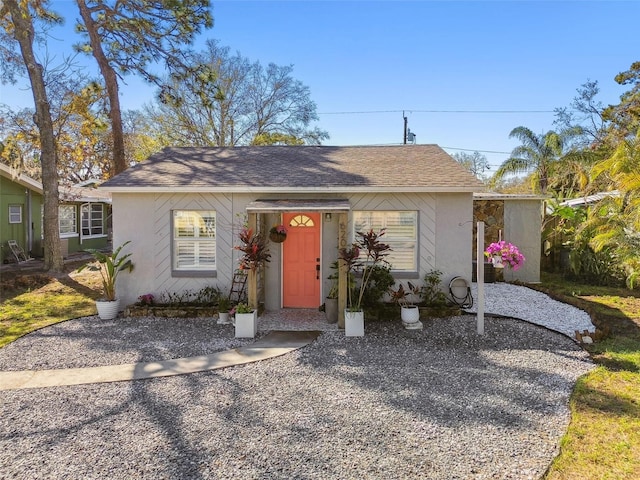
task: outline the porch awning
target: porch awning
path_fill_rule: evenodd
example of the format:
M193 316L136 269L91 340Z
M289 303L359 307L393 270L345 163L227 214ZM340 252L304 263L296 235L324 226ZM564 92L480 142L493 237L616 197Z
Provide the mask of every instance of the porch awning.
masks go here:
M348 212L350 209L350 204L348 200L344 199L301 199L287 200L269 199L263 200L259 199L248 204L246 208L246 212L273 213L291 211L312 211L335 212Z

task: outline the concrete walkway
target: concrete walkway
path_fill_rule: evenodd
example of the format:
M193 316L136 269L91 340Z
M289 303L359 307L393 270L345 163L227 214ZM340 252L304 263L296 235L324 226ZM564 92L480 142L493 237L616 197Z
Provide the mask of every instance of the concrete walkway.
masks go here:
M38 388L58 386L137 380L186 374L214 370L226 367L254 362L283 355L307 345L316 339L320 333L319 331L274 331L249 346L202 356L175 359L159 362L139 363L82 368L24 371L0 371L0 390L8 390Z

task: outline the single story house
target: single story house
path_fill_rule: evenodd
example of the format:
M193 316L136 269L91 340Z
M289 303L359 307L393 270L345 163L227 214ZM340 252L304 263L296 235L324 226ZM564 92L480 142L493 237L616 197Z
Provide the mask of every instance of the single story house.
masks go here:
M43 187L41 183L23 174L19 174L12 168L0 162L0 244L2 248L0 252L2 262L14 260L7 246L8 240L15 240L25 253L34 257L43 257ZM61 187L59 189L60 202L59 211L59 229L63 256L89 248L106 248L108 243L111 208L111 198L107 192L85 186Z
M389 258L395 278L420 282L426 273L435 269L442 271L444 282L457 275L470 280L472 263L470 244L472 238L473 192L483 190L483 184L436 145L408 145L404 146L272 146L185 148L167 148L105 182L100 188L111 192L113 204L114 247L131 240L126 251L131 252L135 270L118 278L117 293L124 305L134 303L141 294L192 291L212 285L227 293L239 263L238 234L244 223L264 232L282 223L288 230L287 240L270 245L271 260L255 286L249 283L249 288L268 311L283 308L318 308L330 288L331 265L337 260L339 248L350 245L357 231L386 228L385 241L394 249Z

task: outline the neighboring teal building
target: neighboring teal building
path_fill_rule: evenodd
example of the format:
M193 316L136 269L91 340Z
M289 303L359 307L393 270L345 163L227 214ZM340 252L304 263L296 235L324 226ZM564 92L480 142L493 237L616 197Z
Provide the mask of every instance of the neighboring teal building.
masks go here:
M0 261L4 263L15 260L6 244L10 240L15 240L26 253L33 257L41 257L43 253L43 191L41 183L23 174L16 174L15 170L8 166L0 163L0 247ZM72 253L91 248L107 248L111 230L111 201L110 194L85 185L72 187L60 187L59 228L63 258Z

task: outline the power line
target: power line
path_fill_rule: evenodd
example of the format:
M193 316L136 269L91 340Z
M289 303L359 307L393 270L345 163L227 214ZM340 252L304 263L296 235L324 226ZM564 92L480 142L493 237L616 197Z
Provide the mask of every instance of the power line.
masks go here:
M495 151L483 150L471 149L452 147L441 146L441 148L446 149L464 151L474 152L485 153L506 154L510 156L511 152Z
M349 111L327 112L321 112L317 115L346 115L367 114L390 113L401 113L405 112L412 113L462 113L485 114L511 114L534 113L555 113L555 110L372 110L370 111Z

